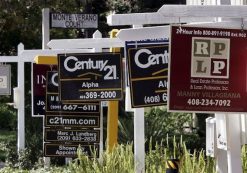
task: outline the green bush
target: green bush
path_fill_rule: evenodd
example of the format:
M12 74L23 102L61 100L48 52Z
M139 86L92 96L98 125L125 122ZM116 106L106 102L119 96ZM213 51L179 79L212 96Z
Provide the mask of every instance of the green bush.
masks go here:
M0 130L0 161L1 161L5 162L7 155L7 150L10 145L16 146L16 132L14 131Z
M167 139L170 144L172 149L173 139L174 135L178 140L182 134L183 138L183 141L186 142L186 146L191 150L205 148L205 133L202 132L201 128L197 128L193 127L193 123L194 119L191 113L173 113L167 112L167 110L163 108L159 107L153 107L145 111L145 141L152 141L152 147L157 143L165 142ZM132 113L129 113L124 116L120 116L118 124L118 142L121 144L125 144L134 140L134 122ZM149 149L149 142L146 142L146 151L150 150ZM202 118L206 116L201 115ZM202 126L206 124L200 124Z
M53 173L83 173L81 172L90 173L134 173L134 160L133 147L131 143L127 145L119 145L112 150L112 152L104 151L100 160L95 157L89 158L83 155L78 149L78 158L74 160L68 165L61 167L57 167L53 166L49 167L42 167L30 169L19 169L10 167L6 167L2 169L0 169L0 173ZM173 150L169 150L162 144L157 144L153 147L148 148L156 148L147 152L145 158L145 173L164 173L166 170L166 161L175 155L179 158L179 173L216 173L216 167L214 158L206 157L204 150L197 151L197 150L190 152L187 148L184 142L183 143L181 139L180 143L173 144L173 146L177 146ZM247 154L246 156L247 147L243 145L242 150L242 159L243 173L247 173ZM149 141L150 146L153 143ZM177 150L178 147L181 150ZM176 140L173 139L175 143Z
M241 156L242 160L243 170L244 173L247 173L247 145L243 145L242 150Z
M169 143L170 145L168 146L172 151L174 142L173 143L173 138L175 135L176 142L179 143L180 136L183 136L183 140L186 144L187 147L192 150L197 149L205 148L205 138L199 135L197 129L193 127L193 117L191 113L171 113L166 111L168 110L158 107L154 107L147 111L146 110L145 117L145 133L146 141L151 141L152 141L152 146L156 146L156 143L161 143L163 140L163 143ZM146 151L147 151L149 146L148 142L146 142Z
M11 131L16 130L17 124L17 115L15 110L12 109L14 108L9 108L11 107L5 104L0 104L0 129L3 130L9 130Z

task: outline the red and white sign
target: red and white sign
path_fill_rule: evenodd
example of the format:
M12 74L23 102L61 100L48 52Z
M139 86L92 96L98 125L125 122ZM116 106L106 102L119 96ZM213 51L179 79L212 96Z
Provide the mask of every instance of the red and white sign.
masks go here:
M247 31L236 29L222 29L210 28L188 27L172 26L171 29L169 76L169 94L168 109L171 111L209 112L247 112L247 46L246 37L247 39Z

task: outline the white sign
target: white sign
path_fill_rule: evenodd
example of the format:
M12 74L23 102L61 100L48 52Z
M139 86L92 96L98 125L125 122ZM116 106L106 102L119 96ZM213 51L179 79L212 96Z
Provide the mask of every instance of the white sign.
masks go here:
M98 15L96 14L75 14L57 13L52 13L50 14L51 22L51 27L54 28L97 28L98 26Z
M0 65L0 95L10 95L11 93L11 66L9 65Z

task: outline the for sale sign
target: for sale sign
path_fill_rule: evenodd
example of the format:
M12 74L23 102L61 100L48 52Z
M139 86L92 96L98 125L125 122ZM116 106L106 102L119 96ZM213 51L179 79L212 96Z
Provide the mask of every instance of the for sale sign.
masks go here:
M122 97L122 78L121 65L122 63L120 53L93 53L89 54L62 54L58 55L59 73L59 81L60 79L59 89L60 101L88 101L92 100L96 101L107 100L120 100Z
M247 74L246 70L247 66L247 60L246 49L247 45L246 38L246 31L235 29L224 29L208 28L188 27L172 26L171 29L170 69L169 84L169 110L174 111L213 112L246 112L247 108L246 104L247 100L247 80L246 82Z
M131 101L132 107L142 107L164 105L167 101L167 89L168 81L167 83L168 69L168 40L163 40L159 41L150 41L128 42L126 44L127 58L129 73L129 77L131 93Z

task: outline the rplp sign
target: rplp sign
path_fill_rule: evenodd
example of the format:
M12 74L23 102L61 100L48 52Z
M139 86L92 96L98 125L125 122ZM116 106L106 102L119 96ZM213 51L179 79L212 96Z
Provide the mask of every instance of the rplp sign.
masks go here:
M171 47L170 51L169 74L169 82L168 93L169 97L168 102L168 109L171 111L207 112L246 112L247 108L246 104L247 100L246 87L247 89L246 70L247 58L245 50L247 45L246 42L247 35L245 31L238 29L207 28L193 27L188 27L172 26L171 31L171 39L170 43ZM222 139L222 144L226 143Z

